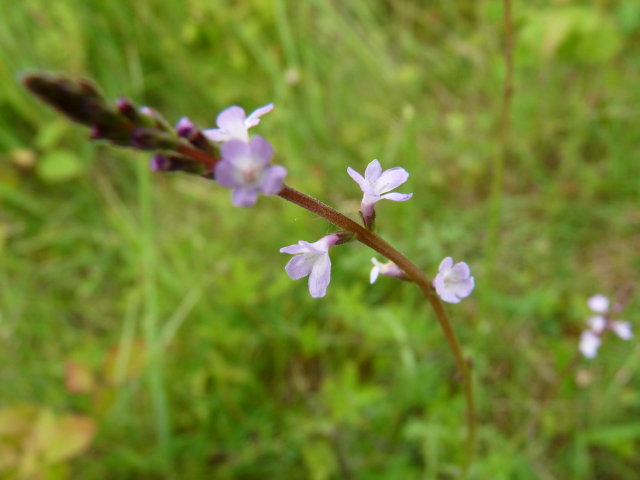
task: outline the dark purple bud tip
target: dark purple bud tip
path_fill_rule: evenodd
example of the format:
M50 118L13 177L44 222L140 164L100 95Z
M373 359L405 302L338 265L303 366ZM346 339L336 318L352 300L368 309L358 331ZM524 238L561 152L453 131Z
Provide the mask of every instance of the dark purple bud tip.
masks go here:
M181 137L189 139L194 133L197 133L198 129L194 123L187 117L182 117L177 123L175 128L177 134Z
M351 232L345 231L337 231L339 232L334 232L334 233L338 238L335 244L335 245L339 245L350 242L355 239L355 234Z
M136 122L139 116L137 111L133 103L128 99L124 97L120 97L116 102L116 106L119 112L128 119L132 121L132 122Z
M171 166L171 161L166 155L157 154L150 158L150 167L152 171L166 171L170 170Z
M202 174L202 166L196 162L181 157L156 154L150 160L150 167L152 171L172 172L181 171L198 174Z
M104 132L102 128L100 126L94 125L90 127L90 138L94 140L101 139L105 138Z

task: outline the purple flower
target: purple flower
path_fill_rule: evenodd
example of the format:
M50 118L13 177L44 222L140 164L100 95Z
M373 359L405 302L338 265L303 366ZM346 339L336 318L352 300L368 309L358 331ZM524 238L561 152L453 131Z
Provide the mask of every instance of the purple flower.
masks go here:
M439 264L439 271L432 284L443 301L450 303L459 303L461 299L469 296L475 287L474 278L470 274L469 266L464 262L460 262L454 265L452 257L447 257Z
M329 256L329 249L340 241L340 236L336 234L330 234L313 243L304 241L300 241L296 244L281 248L280 252L294 255L285 267L287 273L293 281L309 275L308 285L310 293L313 298L325 297L327 287L330 282L331 266L331 262Z
M377 279L380 274L387 276L398 278L402 279L406 277L405 272L399 268L396 264L390 261L383 263L379 262L376 258L371 258L372 263L374 265L370 273L370 283L373 284Z
M234 188L232 199L234 205L238 206L249 207L255 204L258 194L275 195L283 189L283 181L287 172L285 168L279 165L269 165L273 153L273 149L270 143L260 136L255 136L249 143L238 140L230 140L221 146L221 160L215 166L215 178L222 186Z
M587 329L582 332L580 337L579 348L580 352L587 358L594 358L602 342L602 336L606 330L612 331L620 338L624 340L630 340L633 336L630 323L623 320L612 320L610 310L609 312L610 299L602 294L597 294L587 299L587 304L594 314L587 319Z
M388 193L407 181L409 176L408 172L403 168L399 167L394 167L383 172L379 161L375 158L366 168L364 177L349 166L347 171L351 178L358 183L364 194L361 206L361 213L366 225L368 223L368 219L372 219L374 215L374 207L377 202L383 199L398 201L406 201L412 197L412 193L407 194L397 193Z
M273 110L274 105L271 103L255 110L247 118L243 108L234 105L222 111L218 116L216 121L218 128L205 130L204 133L210 140L218 142L226 142L234 139L248 142L249 138L248 129L257 125L260 123L260 117Z

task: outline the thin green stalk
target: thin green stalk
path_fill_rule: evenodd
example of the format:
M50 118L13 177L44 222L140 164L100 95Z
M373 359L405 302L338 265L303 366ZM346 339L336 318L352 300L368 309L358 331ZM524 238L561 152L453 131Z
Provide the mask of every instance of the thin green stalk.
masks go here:
M162 345L159 336L156 282L156 255L154 247L154 234L150 180L147 169L141 166L138 171L139 187L139 199L143 238L140 247L140 256L144 303L143 333L148 351L149 361L147 375L152 408L154 414L156 434L158 438L161 454L160 460L165 471L172 471L172 463L171 431L169 413L161 354Z
M493 159L490 199L490 213L486 245L486 261L488 266L487 271L490 276L493 272L499 241L499 235L502 212L502 205L504 174L504 168L509 156L511 143L511 107L514 88L514 68L513 49L514 43L512 13L512 0L503 0L503 59L505 71L498 123L497 142L497 152Z

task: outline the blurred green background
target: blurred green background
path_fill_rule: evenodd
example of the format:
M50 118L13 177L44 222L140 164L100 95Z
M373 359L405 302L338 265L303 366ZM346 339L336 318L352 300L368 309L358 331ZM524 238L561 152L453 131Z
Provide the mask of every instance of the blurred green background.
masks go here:
M19 74L40 68L96 79L110 99L122 94L159 109L173 122L185 114L204 127L213 127L217 112L233 103L252 110L271 101L277 106L254 131L274 143L277 161L289 169L288 183L357 218L361 192L345 172L348 165L360 171L375 157L387 168L402 165L412 174L402 192L415 192L411 202L378 204L378 231L432 276L444 255L469 262L478 284L471 298L448 308L466 353L473 359L479 409L479 443L472 479L634 479L640 467L639 344L607 336L598 357L590 362L576 357L578 339L588 313L585 299L598 292L613 296L638 279L640 268L640 4L636 0L514 1L515 81L510 138L502 188L492 192L492 172L500 166L499 116L504 78L502 1L345 0L110 0L0 1L0 479L458 479L464 440L464 405L452 358L435 318L414 286L383 278L368 286L371 251L355 243L333 250L333 277L326 299L310 299L304 280L292 282L282 270L288 258L277 250L301 239L312 241L333 230L326 222L275 197L261 197L254 209L233 209L228 191L194 176L150 174L147 155L88 142L86 130L64 120L23 91ZM633 294L622 316L638 325L640 303Z

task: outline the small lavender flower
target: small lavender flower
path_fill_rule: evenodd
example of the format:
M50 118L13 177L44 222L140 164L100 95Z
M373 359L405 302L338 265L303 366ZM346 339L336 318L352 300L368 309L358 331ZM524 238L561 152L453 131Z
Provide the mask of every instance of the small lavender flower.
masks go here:
M587 358L594 358L602 342L602 336L606 330L611 330L620 338L624 340L630 340L633 336L630 323L623 320L612 320L609 308L611 302L609 298L601 294L597 294L587 299L587 304L594 314L587 319L587 329L582 332L580 337L579 348L580 352Z
M380 274L387 276L398 278L402 279L406 277L405 272L399 268L396 264L390 261L383 263L379 262L376 258L371 258L372 263L374 265L370 273L370 283L373 284L377 279Z
M243 108L234 105L222 111L218 116L216 121L218 128L205 130L204 133L210 140L218 142L226 142L234 139L248 142L249 138L248 129L257 125L260 123L260 117L273 110L274 105L271 103L255 110L247 118Z
M364 177L349 166L347 172L351 177L360 187L364 194L361 205L361 215L366 226L371 227L375 213L375 204L382 199L386 199L394 201L406 201L412 197L412 193L406 194L390 192L405 182L409 176L408 172L404 168L398 167L394 167L383 172L379 161L375 158L366 168Z
M443 301L450 303L459 303L461 299L469 296L473 290L475 285L473 276L471 276L469 266L464 262L460 262L454 265L452 257L447 257L439 264L439 271L432 284Z
M296 244L281 248L280 252L294 255L285 267L285 270L292 280L296 280L309 275L308 285L311 296L315 298L324 297L329 283L330 283L331 263L329 256L329 249L341 241L339 234L330 234L313 243L304 241L300 241Z
M276 195L283 189L283 181L287 172L285 168L279 165L269 165L273 153L273 149L270 143L260 136L255 136L251 141L245 142L238 140L230 140L221 145L221 160L215 166L215 179L223 186L233 188L232 203L237 206L249 207L255 204L258 194Z

